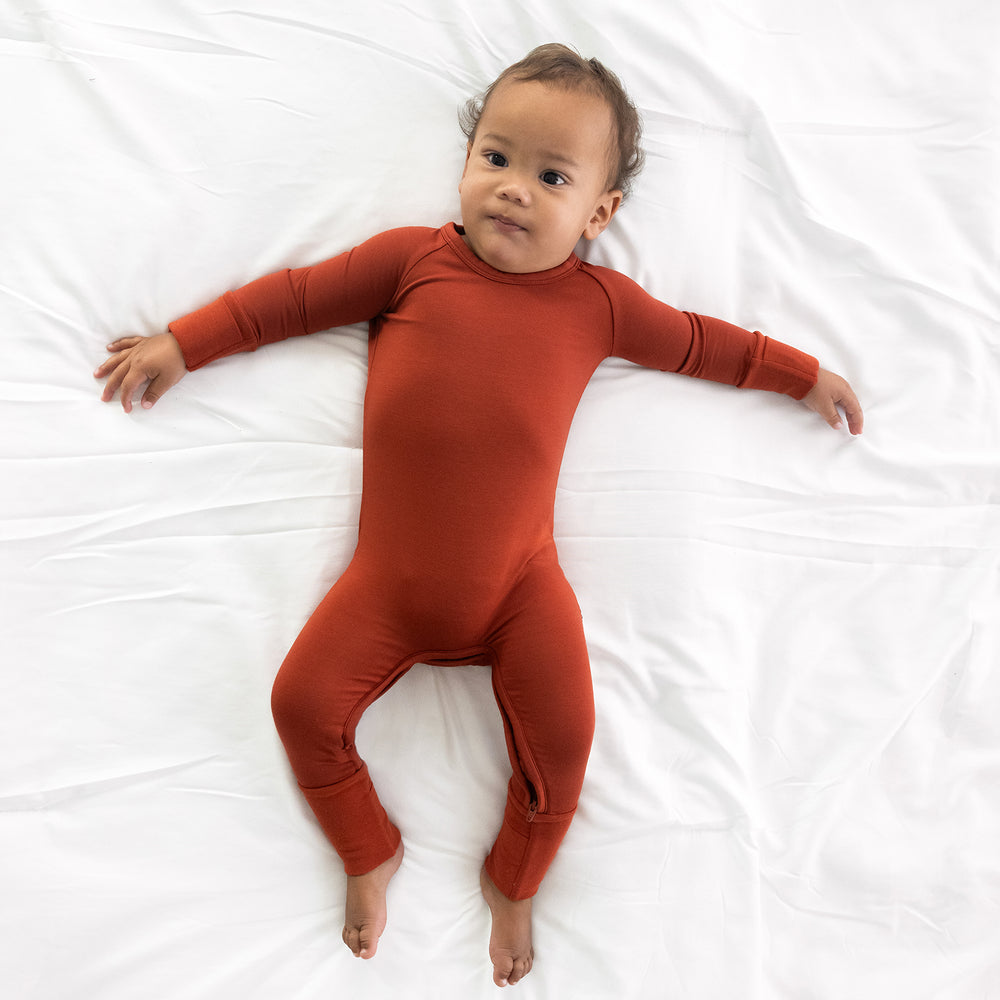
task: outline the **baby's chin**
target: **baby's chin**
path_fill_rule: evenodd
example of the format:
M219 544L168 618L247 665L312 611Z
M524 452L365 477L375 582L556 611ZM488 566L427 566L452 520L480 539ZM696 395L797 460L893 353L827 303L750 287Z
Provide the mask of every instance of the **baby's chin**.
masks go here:
M527 230L496 226L491 220L487 225L485 238L479 239L465 227L462 239L476 257L497 271L512 274L526 274L537 273L559 267L572 255L575 245L565 252L554 252L542 253L532 247L523 245L529 239Z

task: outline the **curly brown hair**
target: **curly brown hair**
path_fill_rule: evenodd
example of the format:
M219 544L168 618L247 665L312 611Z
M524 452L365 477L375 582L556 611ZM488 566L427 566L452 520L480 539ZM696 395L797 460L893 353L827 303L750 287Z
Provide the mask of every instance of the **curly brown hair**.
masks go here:
M469 143L473 141L482 114L491 96L499 85L509 80L548 82L565 89L582 89L606 100L612 115L617 153L609 174L608 190L622 190L623 200L628 196L634 179L642 169L645 157L641 147L642 125L639 113L616 75L595 58L585 59L567 45L549 43L535 48L523 59L504 70L483 93L468 100L459 113L460 126Z

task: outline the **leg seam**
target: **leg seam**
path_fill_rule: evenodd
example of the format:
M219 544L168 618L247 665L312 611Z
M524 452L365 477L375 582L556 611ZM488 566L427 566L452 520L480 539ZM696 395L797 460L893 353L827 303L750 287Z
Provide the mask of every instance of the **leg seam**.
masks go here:
M527 781L535 796L536 812L544 813L547 805L548 795L538 767L533 757L521 723L514 712L501 678L500 658L494 654L493 686L497 701L506 722L510 729L516 757L523 776Z

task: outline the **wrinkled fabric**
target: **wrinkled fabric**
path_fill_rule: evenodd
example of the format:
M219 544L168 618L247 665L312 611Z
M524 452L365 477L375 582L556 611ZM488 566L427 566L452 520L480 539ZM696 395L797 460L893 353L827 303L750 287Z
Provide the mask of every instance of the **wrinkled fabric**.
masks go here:
M456 108L535 44L562 39L619 71L644 116L647 164L630 200L585 256L628 274L658 298L789 342L849 379L866 407L865 435L851 439L787 397L748 393L608 360L595 374L573 422L556 498L555 541L584 616L595 691L596 733L577 815L534 902L535 968L517 988L521 997L984 1000L998 994L1000 687L1000 549L997 331L998 9L988 0L906 4L653 3L510 6L255 1L241 5L66 0L53 6L0 5L2 180L0 265L3 654L0 678L1 983L9 996L303 1000L329 996L469 1000L493 995L478 874L501 818L510 769L487 669L415 667L366 714L356 736L388 814L404 829L406 857L389 893L389 923L373 963L356 962L340 941L344 875L300 796L270 722L268 695L278 666L308 615L351 559L359 510L366 330L350 326L219 361L187 377L149 412L102 404L91 373L114 337L147 333L260 275L325 259L391 227L455 220L464 147Z

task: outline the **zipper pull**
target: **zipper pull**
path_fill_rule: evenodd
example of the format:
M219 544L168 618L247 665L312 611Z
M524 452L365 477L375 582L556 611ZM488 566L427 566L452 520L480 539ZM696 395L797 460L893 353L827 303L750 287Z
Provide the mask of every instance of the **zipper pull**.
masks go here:
M538 801L533 799L530 804L526 818L526 822L531 823L534 819L538 810Z

